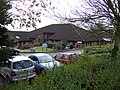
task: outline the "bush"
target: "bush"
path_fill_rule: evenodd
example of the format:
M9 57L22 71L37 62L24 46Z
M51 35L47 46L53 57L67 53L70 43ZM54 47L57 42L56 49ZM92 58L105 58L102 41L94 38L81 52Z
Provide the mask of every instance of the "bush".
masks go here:
M61 45L56 44L55 46L54 44L54 49L58 50L62 50L63 48L64 47L60 44Z
M11 57L12 53L10 49L8 48L0 48L0 66L3 66L7 60Z
M89 46L84 48L84 53L85 55L98 54L107 53L111 53L112 49L112 45L110 44L106 45L96 46Z

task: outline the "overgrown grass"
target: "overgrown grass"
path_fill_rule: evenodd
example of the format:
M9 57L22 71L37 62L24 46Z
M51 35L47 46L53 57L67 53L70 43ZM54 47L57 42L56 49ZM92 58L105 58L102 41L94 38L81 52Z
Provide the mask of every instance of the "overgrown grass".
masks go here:
M98 56L97 54L91 55L93 54L88 54L90 55L87 55L80 57L77 63L69 65L63 66L65 67L56 68L51 71L48 71L46 75L44 77L40 76L35 79L31 85L30 85L24 81L25 82L16 83L18 84L13 83L13 84L6 85L6 87L2 87L2 90L119 90L120 88L120 57L119 55L118 60L114 61L112 61L111 62L110 57L106 57L101 55Z

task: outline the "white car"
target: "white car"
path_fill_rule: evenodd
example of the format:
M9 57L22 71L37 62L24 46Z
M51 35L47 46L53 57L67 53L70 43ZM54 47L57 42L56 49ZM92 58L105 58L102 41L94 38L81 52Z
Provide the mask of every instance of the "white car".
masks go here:
M49 69L55 67L59 67L63 65L63 64L57 61L48 54L44 53L34 53L36 54L32 54L28 56L28 57L37 63L38 63L48 68Z
M32 79L36 76L35 72L35 68L31 59L27 57L23 56L16 56L10 59L6 62L6 66L5 67L1 67L0 73L4 76L7 82L15 81L19 80L28 79Z

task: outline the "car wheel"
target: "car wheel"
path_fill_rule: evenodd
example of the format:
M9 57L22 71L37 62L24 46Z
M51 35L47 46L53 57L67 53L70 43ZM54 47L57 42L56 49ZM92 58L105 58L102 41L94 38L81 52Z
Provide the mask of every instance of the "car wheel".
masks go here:
M5 83L5 79L1 76L0 77L0 84L4 84Z
M6 81L6 83L10 83L10 79L9 76L7 76Z
M17 51L16 50L15 55L19 55L19 52Z
M41 69L41 73L39 73L43 76L47 74L46 73L45 69Z
M29 85L31 85L33 80L35 79L33 78L29 78L28 81Z

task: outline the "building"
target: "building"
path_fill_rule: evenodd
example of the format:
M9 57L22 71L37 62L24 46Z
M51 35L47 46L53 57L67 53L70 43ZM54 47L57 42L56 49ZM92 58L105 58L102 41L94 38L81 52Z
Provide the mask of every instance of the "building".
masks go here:
M14 40L14 46L18 48L23 47L23 48L32 47L38 45L40 45L44 43L52 44L56 45L57 44L63 44L68 43L74 46L75 47L76 47L93 46L98 45L110 43L112 41L107 41L107 38L105 41L105 38L103 34L99 35L99 38L96 38L96 35L84 29L71 24L54 24L41 28L40 28L30 32L16 31L9 31L8 34L10 37L10 38Z

